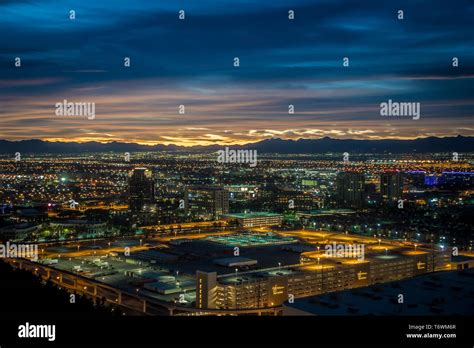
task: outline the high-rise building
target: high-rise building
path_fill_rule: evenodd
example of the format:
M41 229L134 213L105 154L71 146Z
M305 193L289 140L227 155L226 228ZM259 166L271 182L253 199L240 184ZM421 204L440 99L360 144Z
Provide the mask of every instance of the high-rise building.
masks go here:
M188 213L198 218L209 219L218 219L223 215L229 212L229 191L221 187L201 186L191 187L186 190L185 197L185 205Z
M399 200L402 196L403 192L403 177L401 173L382 173L380 179L380 189L383 201L386 202L391 202Z
M131 212L140 212L145 210L146 206L154 203L154 183L152 177L151 171L144 168L136 168L130 173L129 180L129 204Z
M336 188L337 198L338 204L342 207L359 207L364 205L364 201L365 179L364 175L359 173L346 172L342 172L337 174L336 181Z

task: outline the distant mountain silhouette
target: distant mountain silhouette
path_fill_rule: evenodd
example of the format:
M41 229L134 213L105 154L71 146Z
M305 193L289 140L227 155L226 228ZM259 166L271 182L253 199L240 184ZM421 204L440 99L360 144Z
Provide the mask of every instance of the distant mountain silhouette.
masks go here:
M360 153L408 153L415 152L419 153L442 152L474 152L474 137L468 137L460 136L442 138L432 137L409 140L366 140L344 139L334 139L326 137L321 139L301 139L297 140L269 139L254 143L240 146L228 146L234 149L249 149L256 150L260 153L306 154L315 153L341 152ZM30 153L42 154L102 152L122 152L155 151L203 152L216 151L226 146L220 145L185 147L173 145L156 145L150 146L131 143L112 142L108 143L90 142L83 143L67 142L50 142L34 139L32 140L12 141L0 140L0 153L5 154L19 152L23 154Z
M439 152L470 152L474 151L474 137L457 136L453 137L439 138L435 137L421 138L413 140L366 140L344 139L334 139L327 137L320 139L305 139L293 140L271 139L265 140L248 146L262 153L272 152L279 153L318 153L339 152L362 153L407 153L416 152L420 153Z

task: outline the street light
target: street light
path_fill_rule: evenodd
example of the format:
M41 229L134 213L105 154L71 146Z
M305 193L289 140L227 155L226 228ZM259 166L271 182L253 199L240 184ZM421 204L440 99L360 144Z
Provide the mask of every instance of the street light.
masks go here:
M417 244L415 244L414 246L415 248L415 252L417 248Z
M378 239L379 245L379 247L381 243L381 239Z
M318 263L319 266L320 259L319 256L317 259Z
M281 269L281 262L278 262L279 270Z
M238 271L237 267L235 270L236 276L236 280L237 282Z

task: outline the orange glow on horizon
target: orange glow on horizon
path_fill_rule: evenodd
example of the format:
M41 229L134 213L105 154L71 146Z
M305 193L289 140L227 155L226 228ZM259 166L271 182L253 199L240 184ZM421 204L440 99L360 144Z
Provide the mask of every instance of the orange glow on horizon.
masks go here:
M130 142L130 139L115 138L105 137L80 137L78 138L45 138L40 140L51 142L70 142L79 143L96 142L104 144L115 142L144 145L148 146L161 145L173 145L185 147L201 146L218 145L244 145L260 141L265 139L255 140L250 141L248 140L236 140L223 142L207 141L178 141L180 140L172 141L150 141L137 139L137 140Z

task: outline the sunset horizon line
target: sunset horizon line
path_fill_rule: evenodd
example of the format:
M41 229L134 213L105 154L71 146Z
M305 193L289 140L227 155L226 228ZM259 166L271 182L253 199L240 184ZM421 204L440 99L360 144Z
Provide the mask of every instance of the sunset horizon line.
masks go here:
M43 138L17 139L13 140L0 138L0 141L12 142L35 141L40 141L50 143L82 144L92 143L105 144L111 144L116 143L132 145L150 146L150 147L159 145L168 146L173 146L189 148L198 147L221 146L240 146L260 143L269 140L295 141L308 140L322 140L326 139L333 140L371 141L409 141L433 138L443 139L450 138L456 138L460 137L467 138L471 138L474 136L458 134L456 135L452 135L440 136L436 135L412 137L393 137L361 138L343 138L326 136L315 138L306 138L302 137L296 138L269 137L255 141L229 142L217 142L205 144L181 144L178 142L161 142L133 141L111 140L106 141L102 140L65 140L61 138L52 139L50 138Z

